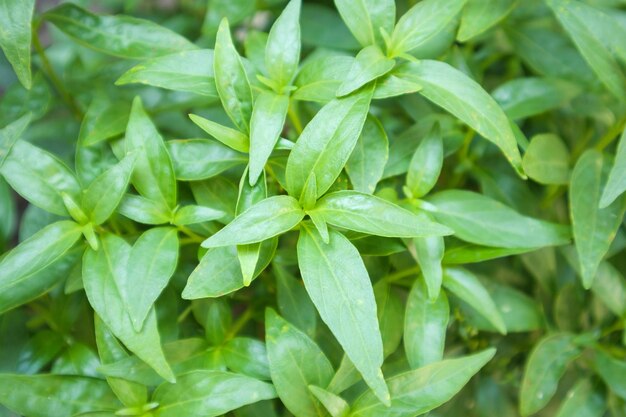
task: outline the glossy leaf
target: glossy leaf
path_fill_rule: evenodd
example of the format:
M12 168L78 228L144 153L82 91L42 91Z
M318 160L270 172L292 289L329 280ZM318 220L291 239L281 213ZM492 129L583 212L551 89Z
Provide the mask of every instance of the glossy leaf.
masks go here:
M381 122L372 116L368 116L366 120L356 145L345 166L345 169L349 176L354 190L368 194L373 194L376 189L376 186L382 177L384 169L388 159L388 139Z
M45 13L45 18L78 43L104 53L125 58L140 59L155 57L182 51L195 49L194 45L183 37L169 30L150 21L127 16L102 16L96 15L74 4L63 4Z
M532 179L542 184L567 184L569 180L569 152L567 148L560 138L553 134L540 134L532 138L523 158L523 165L525 173Z
M176 204L176 179L171 161L163 139L152 122L144 109L141 99L136 97L133 103L127 128L125 144L127 152L137 151L138 155L132 178L132 184L143 197L165 205L170 208L174 208Z
M599 206L603 184L605 180L607 171L603 161L602 154L594 150L588 150L580 158L576 164L572 173L569 192L570 212L575 245L579 260L580 272L584 288L591 288L598 266L607 252L626 211L626 199L618 199L606 208L600 209Z
M445 292L440 292L435 299L431 300L424 282L419 278L413 285L409 294L407 302L404 323L404 345L408 361L412 369L417 369L443 359L446 332L449 320L450 310Z
M359 92L341 99L336 99L325 105L307 125L298 140L288 159L286 170L287 188L290 195L299 198L310 175L315 174L316 178L318 197L325 193L336 179L348 160L357 142L367 115L372 93L372 88L366 88Z
M279 311L284 318L312 338L315 334L317 319L317 314L314 306L309 298L302 282L297 280L282 266L278 264L273 264L272 268L276 276L277 292L277 303Z
M0 374L0 403L20 414L36 417L48 417L52 415L62 416L71 416L82 412L96 410L115 410L119 404L105 381L89 377L62 375L28 375Z
M344 96L351 93L371 81L382 76L388 72L394 67L395 63L393 59L387 58L379 47L375 45L370 45L361 50L357 55L345 79L338 89L337 94L338 97Z
M395 2L388 0L379 1L373 0L335 0L335 4L342 18L354 36L362 46L366 47L372 45L382 43L382 37L380 28L389 34L392 32L395 20Z
M411 193L412 197L419 198L430 192L435 185L439 177L443 163L443 143L441 136L440 130L436 125L431 132L424 138L420 142L412 157L407 171L406 182L407 186Z
M44 228L6 254L0 261L0 312L4 312L42 295L49 290L63 278L56 270L65 271L69 269L62 259L81 237L81 227L74 222L65 220L54 223ZM70 262L77 257L67 258Z
M483 33L499 23L503 19L511 12L515 5L515 0L499 0L495 1L487 0L468 0L466 5L463 10L462 16L457 38L461 42L465 42Z
M345 400L338 396L330 392L319 387L313 385L309 385L309 389L315 396L324 406L328 412L332 417L344 417L348 416L349 410L349 405Z
M402 55L402 53L409 52L425 44L447 28L449 23L454 21L460 13L467 0L426 0L415 5L404 14L398 21L392 34L390 46L392 56Z
M174 170L177 179L183 181L195 181L213 177L233 167L246 163L247 159L244 155L221 144L207 139L188 139L184 140L173 140L167 142L167 151L171 157Z
M80 194L80 185L72 172L55 156L25 141L18 141L13 147L0 172L13 189L33 204L49 212L60 215L67 215L68 213L61 194L66 193L74 198Z
M575 336L564 333L555 333L544 338L536 345L527 361L521 387L520 398L520 411L523 416L531 415L544 408L556 392L558 384L568 364L579 355L580 350L575 344Z
M291 0L278 18L274 23L269 33L265 50L265 65L271 79L275 81L279 87L283 87L290 84L297 70L300 57L300 46L301 48L299 18L300 14L301 0Z
M418 215L377 197L353 191L340 191L328 194L319 200L314 210L329 224L348 229L375 235L391 237L416 237L439 236L450 234L450 230L446 227L432 221L423 215Z
M351 416L356 417L407 417L423 414L441 405L456 395L468 381L475 374L488 362L492 359L496 350L492 348L473 355L437 362L412 371L405 372L388 379L388 383L391 394L391 406L387 407L378 401L370 390L358 398L353 404Z
M454 268L447 268L444 272L444 279L443 284L446 289L465 302L478 312L481 316L489 321L500 333L505 334L507 331L506 326L497 308L489 293L477 277L467 270Z
M213 70L213 59L214 55L212 50L205 49L201 50L186 50L146 60L125 72L114 84L123 85L135 83L143 84L171 90L193 93L208 97L218 97Z
M261 201L244 212L220 231L203 242L202 246L207 248L224 246L248 244L260 242L288 231L300 223L304 216L304 212L295 198L287 196L274 196Z
M177 266L179 246L176 228L161 227L151 229L143 233L134 244L128 258L128 267L125 276L126 281L120 286L123 299L134 328L137 332L141 331L144 322L156 300L171 278Z
M32 115L28 113L1 129L0 130L0 170L4 163L15 143L19 140L31 121Z
M190 114L189 117L195 124L207 133L225 145L237 151L246 153L249 152L249 138L244 134L239 131L217 123L194 114Z
M416 63L406 64L401 77L411 80L422 86L419 93L434 103L451 113L469 126L482 136L500 148L515 170L523 176L521 158L514 133L511 128L509 120L493 98L477 83L458 70L444 63L430 60L423 60ZM457 0L443 2L462 3Z
M608 176L607 182L603 190L600 202L600 208L605 208L626 191L626 129L620 137L616 152L614 163Z
M208 371L198 370L180 376L176 384L165 383L157 388L152 397L160 405L154 413L156 417L171 417L185 415L219 416L242 406L260 401L274 398L277 394L271 385L246 376L220 371Z
M568 244L570 237L569 227L521 215L514 210L497 201L485 196L470 191L454 190L447 190L437 193L427 200L435 206L433 214L436 220L454 230L456 237L469 242L483 245L507 248L554 246Z
M143 197L132 194L126 194L119 205L118 208L119 213L127 217L140 223L149 224L159 224L168 223L171 218L170 210L165 205Z
M268 309L265 316L266 326L266 340L272 381L279 396L289 411L299 416L305 417L309 416L314 417L318 416L322 413L323 407L309 390L308 385L326 386L330 381L334 372L331 364L321 349L308 336L278 315L273 310Z
M128 273L126 267L131 251L131 246L121 238L114 235L106 235L100 238L101 244L99 251L88 249L85 253L83 261L83 280L87 296L91 305L114 335L122 341L126 347L148 364L164 378L168 380L174 381L175 377L163 354L154 309L151 310L141 331L135 331L126 306L124 294L129 292L128 285L132 285L126 277Z
M17 1L5 0L0 5L0 25L3 29L0 33L0 47L3 51L5 56L11 64L17 76L21 83L25 88L30 89L32 84L31 65L31 23L35 4L35 0Z
M249 124L252 111L252 94L248 78L242 63L241 59L234 46L231 38L229 25L227 20L223 19L218 29L214 55L214 70L216 87L220 98L226 112L230 118L240 131L247 133L249 130Z
M86 214L95 225L103 224L110 217L121 201L128 186L136 160L138 154L129 154L120 162L96 178L83 193L81 205Z
M128 123L130 108L129 103L125 102L109 102L107 97L100 95L95 98L89 106L82 122L79 134L79 142L88 147L99 143L105 140L121 135L125 130Z
M325 103L333 100L336 96L337 88L343 83L345 76L352 66L354 58L340 54L326 54L319 56L312 56L305 61L299 71L294 83L297 88L291 97L296 100L315 101Z
M265 166L278 140L283 129L289 105L289 98L283 95L279 95L271 92L262 92L256 99L252 113L250 124L250 164L249 166L250 184L255 185ZM292 4L297 4L298 0L292 0Z
M376 312L376 305L370 280L359 253L345 237L336 231L329 230L329 243L325 244L318 232L306 224L302 224L297 249L299 266L306 289L321 316L365 380L375 391L377 396L386 402L390 399L380 369L383 359L383 350Z

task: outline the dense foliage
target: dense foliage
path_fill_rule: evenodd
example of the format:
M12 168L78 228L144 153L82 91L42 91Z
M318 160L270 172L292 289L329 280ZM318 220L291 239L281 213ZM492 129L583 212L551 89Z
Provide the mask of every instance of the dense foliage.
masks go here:
M626 416L626 227L626 133L626 2L622 0L289 0L87 0L50 5L50 1L0 0L0 236L0 416L40 417L103 416L411 417L430 412L430 416Z

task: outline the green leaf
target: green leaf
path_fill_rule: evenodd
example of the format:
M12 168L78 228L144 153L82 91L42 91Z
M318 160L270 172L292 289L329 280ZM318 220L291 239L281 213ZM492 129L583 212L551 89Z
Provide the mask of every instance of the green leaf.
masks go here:
M81 237L81 226L71 221L59 221L44 228L6 254L0 261L0 314L8 310L31 300L47 292L64 277L63 272L67 272L77 258L68 252Z
M250 123L250 153L249 166L250 184L254 185L262 173L269 158L283 130L286 117L289 105L289 97L284 95L279 95L268 91L264 91L259 95L255 101ZM299 0L292 0L292 4L298 4Z
M271 309L267 309L265 317L266 326L266 341L272 381L281 400L288 410L297 416L306 417L316 417L322 414L323 407L308 389L308 385L327 386L334 373L333 367L321 349L307 335L296 328L277 314Z
M598 28L593 24L604 25L608 24L607 20L613 17L609 15L601 14L601 18L592 16L599 11L578 1L550 0L546 2L552 9L561 25L572 39L581 54L600 80L614 96L622 100L626 100L626 84L623 72L613 54L598 37L597 31L602 29Z
M249 160L246 156L223 145L214 141L206 139L186 139L182 140L172 140L167 142L167 150L171 158L177 179L183 181L195 181L213 177L233 167L244 164Z
M434 301L439 295L443 278L442 263L444 257L445 249L444 241L443 237L437 236L414 238L413 243L415 250L414 257L420 267L428 292L428 297L430 301Z
M94 316L95 339L101 364L105 366L108 364L127 358L129 355L125 349L99 317L96 313ZM128 407L142 405L146 403L148 398L147 388L143 385L128 381L122 378L107 377L107 382L116 395L124 405Z
M0 170L12 149L14 145L26 130L32 118L32 113L28 113L1 129L0 130Z
M621 272L608 262L604 261L599 264L596 276L593 282L591 289L596 297L600 299L609 310L619 317L623 317L626 313L626 280Z
M575 245L579 260L580 272L584 288L590 289L598 267L610 246L621 223L626 209L626 199L618 199L606 208L600 209L599 205L602 187L607 175L607 168L603 161L603 157L601 153L595 150L587 150L579 159L575 166L571 177L569 194L570 212Z
M240 289L244 287L241 269L235 246L225 246L210 249L201 260L188 279L187 285L182 294L182 298L187 299L193 299L209 297L220 297ZM263 241L261 244L260 252L253 279L259 275L267 266L274 255L278 241L277 237Z
M131 253L131 246L118 236L107 234L100 238L101 245L98 251L87 249L83 259L83 281L86 293L91 305L116 337L120 339L129 350L136 354L166 380L174 381L175 377L163 354L157 325L155 309L151 310L141 331L135 331L126 306L124 295L130 292L129 286L133 285L127 277L127 266L129 257Z
M389 34L393 31L396 13L394 0L335 0L335 4L342 18L354 36L363 47L377 44L382 45L383 41L381 30Z
M262 400L274 399L277 393L271 385L246 376L222 371L198 370L180 376L175 384L165 383L156 388L152 399L160 404L154 413L155 417L178 417L182 415L200 415L208 417L215 417L220 416L240 407Z
M260 242L288 231L300 223L305 214L297 200L292 197L282 195L270 197L256 204L238 216L230 223L218 232L203 242L202 246L207 248L224 246L248 244Z
M8 0L4 0L0 2L0 33L0 46L3 51L5 56L12 66L20 82L26 89L30 89L32 85L31 64L31 23L33 16L35 0L26 0L20 1Z
M345 169L355 190L367 194L373 194L376 189L377 184L383 176L383 171L388 159L388 140L387 135L380 121L370 114L367 118L355 147L350 156L345 166Z
M123 198L117 209L119 213L137 222L145 224L153 224L155 225L167 223L171 220L171 213L169 209L161 203L156 202L143 197L131 194L126 194Z
M416 63L405 64L406 69L401 73L401 77L409 79L422 86L419 93L434 103L451 113L469 126L482 136L500 148L518 174L523 176L520 153L517 147L517 142L509 121L505 114L495 101L480 85L460 71L443 62L428 60L423 60Z
M165 205L172 210L176 205L176 179L171 159L161 136L145 111L141 99L137 96L133 102L125 139L126 152L138 151L138 157L132 177L132 184L143 197Z
M413 198L420 198L430 192L436 184L442 168L444 155L443 142L439 126L435 125L429 134L421 140L415 152L412 157L407 171L406 182L407 186L410 191Z
M179 243L176 229L168 227L151 228L142 234L133 245L128 260L128 267L125 276L126 282L120 285L121 292L129 315L135 330L140 333L144 322L155 302L173 275L177 265L178 259Z
M67 210L62 197L62 193L66 193L75 199L80 193L80 186L74 175L65 164L55 156L25 141L18 141L13 147L0 171L12 188L31 203L49 212L63 216L68 214Z
M378 397L388 403L389 396L380 367L383 361L383 347L376 312L376 304L371 283L367 271L357 250L344 236L333 230L329 230L329 243L325 244L317 231L307 224L303 222L297 246L298 262L305 286L322 319L328 326L368 385L374 389Z
M589 379L582 379L566 394L565 399L557 412L556 417L600 417L604 415L607 407L605 396Z
M455 236L465 241L482 245L506 248L517 248L521 247L534 248L563 245L570 242L570 234L569 227L540 220L522 215L504 204L485 196L470 191L458 190L446 190L433 195L427 200L435 206L432 213L436 220L454 230Z
M526 363L520 394L520 411L523 417L534 414L546 406L556 392L559 381L563 375L568 364L580 354L580 350L575 344L575 336L565 333L556 333L545 337L535 346Z
M468 0L466 5L463 10L461 21L457 37L460 42L465 42L485 32L497 24L502 20L513 10L516 5L516 0Z
M523 167L526 174L532 179L542 184L568 184L570 173L569 166L569 150L559 137L553 134L539 134L532 138L523 158Z
M133 67L123 74L114 84L119 85L125 85L135 83L143 84L176 91L188 92L208 97L218 97L213 69L213 50L204 49L202 50L187 50L158 57L147 60Z
M416 237L439 236L450 234L451 230L444 226L429 220L427 216L415 214L381 198L353 191L346 190L327 194L319 200L314 210L328 223L335 226L368 234L390 237Z
M356 399L352 407L351 417L409 417L423 414L441 405L449 400L463 388L474 374L478 372L495 355L495 349L491 348L473 355L437 362L412 371L404 372L387 380L391 394L391 406L387 407L378 401L370 390Z
M246 337L235 337L227 342L221 349L225 361L228 368L235 372L244 374L254 378L265 380L269 380L270 376L269 365L265 343L258 340Z
M132 172L138 155L133 153L128 155L116 165L103 173L95 179L83 193L81 206L86 214L95 225L103 224L112 214L120 203L128 186Z
M615 359L606 352L599 349L596 349L594 355L593 365L596 372L608 386L612 392L624 399L626 399L626 383L623 378L624 373L626 370L626 361Z
M314 173L317 181L317 197L321 196L328 190L338 177L349 158L357 142L368 112L372 93L371 87L352 95L339 99L335 99L324 106L307 125L298 140L289 157L286 169L287 189L290 195L299 198L309 177Z
M114 410L120 406L118 402L105 381L89 377L62 375L28 375L0 374L0 403L19 414L35 417L66 416L72 416L78 413L93 410Z
M465 269L457 268L446 268L444 272L443 286L460 299L468 304L487 320L502 334L507 334L506 326L500 313L492 298L487 290L474 274Z
M358 89L369 82L378 78L389 72L394 67L395 63L394 59L387 58L379 47L375 45L370 45L361 50L357 55L353 63L342 84L338 87L337 94L338 97L347 95Z
M214 70L216 87L224 109L237 128L244 133L249 133L249 124L252 111L252 94L247 75L242 63L241 59L234 46L231 38L229 25L227 20L223 19L218 29L214 55Z
M374 285L374 294L377 307L377 317L379 322L382 340L383 340L383 356L386 358L397 350L401 342L403 334L404 310L404 294L396 288L381 280Z
M78 141L84 146L89 147L99 143L103 141L123 134L127 126L130 112L130 107L127 101L110 101L108 97L101 95L97 95L92 101L88 108L81 124Z
M446 293L441 291L433 301L429 295L424 281L417 279L412 287L407 300L404 322L404 346L408 361L412 369L417 369L443 359L446 332L449 320L450 310Z
M294 100L313 101L326 103L336 98L336 92L339 86L344 80L346 75L351 68L354 61L354 57L338 54L321 54L318 56L312 56L307 59L301 67L294 82L297 89L291 96Z
M278 308L282 316L291 323L310 337L314 337L317 323L317 315L315 307L312 303L304 287L302 281L297 280L281 265L275 263L271 266L276 278L277 304Z
M270 78L277 83L279 87L289 86L297 70L300 57L300 29L299 20L301 0L291 0L274 23L269 33L265 50L265 65Z
M467 0L425 0L416 4L403 15L398 21L392 34L389 47L391 56L397 56L415 49L426 44L431 40L435 38L447 28L450 23L456 20Z
M582 91L578 85L556 78L547 78L529 77L527 78L518 78L505 83L501 85L492 92L493 98L497 101L508 116L513 120L523 119L543 113L560 107L578 95Z
M225 212L208 207L195 205L189 205L180 208L176 211L172 220L173 224L181 226L193 224L222 219L226 216Z
M190 114L189 117L195 124L207 133L225 145L239 152L248 153L250 145L248 137L237 130L224 126L210 120L201 117L194 114Z
M314 385L309 385L309 389L317 399L317 400L321 402L332 417L347 417L349 413L349 405L345 400L338 396L326 390L321 388Z
M191 42L174 32L150 21L122 15L112 16L102 16L96 15L74 4L68 3L59 6L45 13L44 18L53 24L70 37L80 44L104 53L124 58L141 59L156 57L197 48Z
M611 169L605 186L603 190L600 202L600 208L606 208L617 198L626 191L626 131L625 129L619 140L617 147L614 163Z

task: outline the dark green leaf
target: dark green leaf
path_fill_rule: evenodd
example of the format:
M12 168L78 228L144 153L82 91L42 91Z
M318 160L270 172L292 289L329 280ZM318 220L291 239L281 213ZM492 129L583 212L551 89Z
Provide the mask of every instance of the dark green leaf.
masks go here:
M616 152L614 163L609 174L607 181L600 200L600 207L604 208L610 205L615 199L626 191L626 130L625 130L619 140Z
M35 4L35 0L26 0L20 1L8 0L4 0L0 2L0 32L0 46L3 51L5 56L11 64L21 83L25 88L30 89L32 85L31 66L31 24Z
M226 170L238 165L245 164L248 160L246 156L223 145L214 141L205 139L188 139L184 140L173 140L167 142L167 149L173 164L177 179L184 181L195 181L209 178L217 175Z
M32 114L28 113L1 129L0 130L0 170L14 145L20 138L28 126L32 118Z
M384 169L388 159L388 139L383 127L379 120L372 116L368 116L366 120L356 145L345 166L345 169L349 176L354 190L368 194L373 194L376 189L376 186L382 177Z

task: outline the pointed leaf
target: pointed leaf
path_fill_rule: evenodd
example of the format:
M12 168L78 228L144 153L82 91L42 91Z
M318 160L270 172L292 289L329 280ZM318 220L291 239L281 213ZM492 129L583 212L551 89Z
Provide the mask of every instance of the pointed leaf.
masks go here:
M495 349L491 348L478 353L464 357L437 362L418 369L400 374L388 379L391 396L391 406L387 407L378 401L371 391L366 392L355 401L352 407L351 417L409 417L423 414L441 405L449 400L463 388L474 374L478 372L495 355Z
M324 406L328 412L332 417L347 417L349 413L349 405L345 400L338 396L326 390L321 388L314 385L309 385L309 389L313 394Z
M278 86L283 87L290 84L297 70L300 57L300 29L299 20L301 0L291 0L274 23L269 33L265 50L265 64L270 78L278 84Z
M381 198L353 191L338 191L326 195L319 200L314 210L329 224L347 229L380 236L393 237L411 237L440 236L450 234L451 230L444 226L430 220L424 215L415 214Z
M98 252L88 248L83 259L83 280L86 293L91 305L114 335L122 341L126 347L148 364L164 378L168 380L176 380L165 358L161 346L159 331L158 333L155 309L151 310L141 331L135 332L122 294L129 289L121 287L126 284L126 268L131 248L122 238L108 234L101 237L101 245Z
M310 224L302 223L297 249L299 266L305 286L322 319L328 326L367 383L383 401L389 401L388 393L380 367L383 361L383 347L376 312L376 304L371 283L367 271L357 250L345 237L336 231L330 230L330 239L328 244L323 243L320 235Z
M0 170L14 145L25 131L31 121L32 113L28 113L1 129L0 130Z
M199 127L207 133L225 145L237 151L245 153L249 153L249 138L244 134L239 131L217 123L194 114L189 114L190 119Z
M331 379L334 371L330 362L320 348L305 334L270 309L266 309L266 340L272 381L281 400L288 410L297 416L308 417L318 417L323 410L322 406L308 389L309 385L327 386Z
M230 411L258 401L276 398L276 393L272 385L246 376L227 372L210 370L198 370L180 376L175 384L167 383L161 384L155 391L152 399L160 404L154 413L155 417L173 417L199 415L207 417L215 417L223 415Z
M213 177L229 169L246 163L248 159L245 155L227 147L220 143L211 140L203 139L186 139L184 140L172 140L167 142L167 150L171 157L172 162L177 179L183 181L194 181L201 180Z
M368 194L373 194L379 181L382 177L384 169L388 159L388 139L385 131L380 121L373 116L368 116L366 120L356 145L345 167L347 173L353 186L354 190Z
M620 198L604 209L599 208L602 185L605 181L607 173L607 168L603 161L603 157L601 153L595 150L588 150L581 156L576 164L572 173L569 193L570 211L575 245L579 260L580 269L583 285L587 289L591 287L600 263L608 251L611 244L622 221L626 207L626 199Z
M3 29L0 32L0 46L4 53L7 59L11 64L17 76L21 83L26 89L30 89L32 85L31 64L31 24L35 4L35 0L27 0L19 1L5 0L0 3L0 25Z
M595 386L589 379L582 379L566 394L565 399L562 403L555 417L600 417L604 415L607 407L606 400L604 394L600 391L599 387Z
M278 140L283 129L289 105L289 97L286 96L264 91L256 99L251 117L250 128L250 184L255 184L262 172ZM298 0L292 0L291 4L295 4Z
M386 57L379 47L375 45L370 45L361 50L357 55L349 71L346 76L344 81L339 87L337 91L337 96L340 97L351 93L371 81L382 76L391 70L395 64L394 60Z
M261 201L244 212L217 233L203 242L202 246L207 248L225 246L247 244L260 242L288 231L300 223L305 215L297 200L288 196L274 196Z
M406 179L407 186L414 198L420 198L430 192L437 182L442 168L444 155L443 142L439 126L435 125L431 131L426 137L422 139L411 159L408 169Z
M289 157L286 169L287 188L291 196L299 198L310 175L315 173L317 182L317 198L329 189L341 172L354 148L361 132L368 112L373 88L366 88L357 93L340 99L335 99L324 106L307 125L298 140Z
M512 11L516 4L516 0L467 0L467 4L463 10L460 27L456 38L461 42L465 42L485 32L496 25L508 15Z
M443 278L442 263L444 257L445 247L443 237L437 236L430 237L414 238L413 242L415 249L415 258L421 270L428 292L428 296L429 300L434 301L439 295Z
M386 33L390 34L394 28L396 10L395 9L395 2L391 0L335 0L335 4L343 20L359 43L364 47L376 44L382 45L383 41L380 29L382 28Z
M602 194L600 202L600 208L608 207L615 199L626 191L626 130L625 130L619 140L616 152L614 163L609 174L608 179Z

